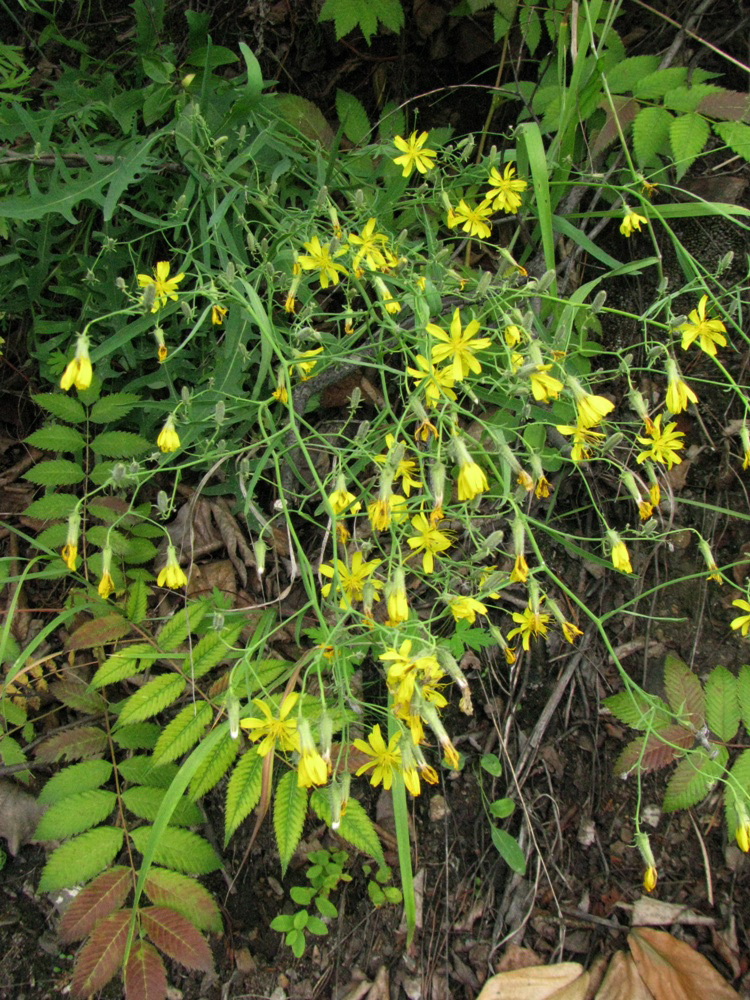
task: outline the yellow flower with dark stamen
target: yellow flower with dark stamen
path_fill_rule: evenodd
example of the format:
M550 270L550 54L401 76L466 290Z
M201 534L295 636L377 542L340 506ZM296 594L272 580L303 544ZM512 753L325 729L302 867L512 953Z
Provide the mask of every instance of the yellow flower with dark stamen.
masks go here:
M60 381L60 388L67 392L73 385L80 391L89 388L93 376L93 372L88 349L88 338L80 333L77 338L74 358L67 364Z
M401 737L401 731L397 731L391 738L387 747L381 734L380 727L377 723L369 734L367 742L360 739L354 739L353 746L373 759L362 765L355 773L357 777L371 769L370 782L374 787L382 783L384 790L390 790L393 780L393 775L401 770L401 750L397 747Z
M550 620L550 615L534 609L530 604L523 612L516 612L512 614L513 621L517 623L517 627L508 632L508 640L517 635L521 638L523 649L529 651L531 638L540 636L545 637L547 633L547 626Z
M700 300L697 309L689 313L688 322L679 326L678 330L682 335L681 345L683 350L687 350L694 341L698 338L700 348L712 357L717 357L717 345L725 348L727 341L723 334L727 330L722 320L712 320L706 319L706 305L709 297L705 294Z
M162 429L157 438L156 444L163 453L170 453L176 451L180 446L180 440L174 424L174 418L171 413L167 418Z
M426 332L436 339L443 342L432 348L431 359L435 365L451 358L452 362L451 372L455 381L459 382L471 372L477 374L481 372L481 365L473 355L477 351L491 346L490 338L475 338L480 328L479 322L473 319L463 330L458 306L454 311L449 334L435 324L426 324Z
M423 571L429 574L434 571L434 556L445 551L451 546L452 542L448 534L440 531L424 514L420 513L411 519L411 523L418 534L407 539L408 546L416 552L423 551Z
M379 497L367 506L368 515L372 529L376 531L383 531L389 529L392 519L400 521L405 513L406 497L391 493L384 497Z
M178 301L177 285L185 278L185 273L180 273L170 279L170 264L164 260L156 263L153 276L138 273L137 278L139 287L146 288L153 285L154 293L154 301L150 312L155 313L167 305L168 300Z
M537 499L548 498L550 495L553 489L552 485L546 477L542 474L537 481L534 492Z
M416 355L417 370L408 366L407 372L414 380L416 386L424 389L425 399L428 406L435 407L442 397L454 400L458 399L452 388L455 383L452 365L439 370L433 362L429 361L422 355Z
M167 560L165 565L159 573L157 577L157 585L161 587L165 585L169 588L176 589L187 586L188 581L184 572L180 566L174 546L168 545Z
M407 179L415 168L422 175L435 167L434 159L438 156L436 151L423 147L428 139L428 131L423 131L419 136L415 130L406 141L401 135L394 137L393 143L402 154L392 159L395 164L403 167L402 176Z
M307 254L298 256L297 262L301 270L318 271L320 284L323 289L327 289L330 284L337 285L339 281L339 274L347 275L346 268L341 264L336 263L337 258L348 252L346 246L340 247L333 250L331 244L321 245L319 238L315 236L308 242L303 244Z
M366 582L370 581L375 592L373 596L375 600L379 600L377 590L382 589L383 585L381 581L369 579L382 560L376 559L365 562L362 552L358 551L353 554L350 569L343 561L336 559L336 565L338 572L338 589L342 594L339 607L345 609L355 602L363 600L363 590ZM334 567L324 564L319 567L320 574L332 580L335 574ZM322 596L327 597L331 591L333 584L328 582L321 589Z
M212 325L221 326L228 312L227 308L217 305L213 305L211 309L211 319Z
M274 749L277 743L286 752L299 752L300 745L296 719L288 717L300 696L296 691L284 697L277 717L268 702L260 699L253 699L253 703L261 713L262 718L248 717L240 720L240 726L247 731L249 739L254 742L262 740L257 749L258 756L265 756Z
M625 206L625 214L619 228L622 235L629 238L635 230L641 232L641 226L649 224L647 218L638 214L627 206Z
M662 430L661 425L662 414L659 414L653 421L647 437L638 437L637 441L647 448L636 456L636 463L641 464L647 460L665 464L669 470L673 465L681 463L682 459L676 452L684 447L684 442L678 439L684 437L684 433L676 430L676 422L671 422Z
M489 220L493 211L490 201L485 200L475 207L470 206L465 200L461 199L456 209L451 208L446 223L449 228L460 226L463 231L471 236L475 236L484 239L489 239L491 232L491 227Z
M515 166L509 161L506 165L502 176L497 168L492 168L488 180L490 188L486 196L487 200L492 202L494 211L502 210L508 214L516 214L521 204L520 194L528 187L527 181L515 177Z

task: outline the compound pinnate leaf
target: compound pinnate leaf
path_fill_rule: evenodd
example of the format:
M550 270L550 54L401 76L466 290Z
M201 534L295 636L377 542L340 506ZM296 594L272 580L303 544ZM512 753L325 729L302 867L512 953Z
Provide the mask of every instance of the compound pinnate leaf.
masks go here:
M703 690L697 677L683 661L676 657L668 655L665 659L664 674L665 690L670 707L680 721L692 726L697 730L703 726L705 719L705 702Z
M61 840L82 832L101 823L110 815L116 804L116 796L113 792L97 788L79 792L57 802L50 806L41 818L34 833L34 839L42 841Z
M222 867L221 860L209 843L201 836L191 831L168 826L157 842L153 856L154 862L187 874L207 874ZM141 854L145 853L152 835L153 828L149 825L140 827L132 832L131 837L136 848Z
M156 715L179 698L186 686L186 679L177 674L164 674L153 678L149 681L129 698L120 715L118 722L118 728L128 723L139 722Z
M711 753L701 746L690 752L677 765L668 783L664 798L663 807L665 812L689 808L702 800L723 774L728 757L726 749L721 746L714 746Z

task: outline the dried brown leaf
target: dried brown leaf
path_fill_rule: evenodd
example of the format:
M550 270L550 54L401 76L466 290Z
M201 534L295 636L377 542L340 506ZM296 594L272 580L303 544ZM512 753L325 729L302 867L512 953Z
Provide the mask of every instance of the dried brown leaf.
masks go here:
M121 614L109 614L86 622L68 637L64 647L68 650L76 650L87 649L113 642L129 634L133 626Z
M740 1000L739 995L714 968L707 959L684 942L679 941L670 934L650 928L639 928L629 933L628 942L632 955L642 979L657 1000Z
M588 977L579 963L567 962L555 965L532 967L501 973L490 978L485 984L476 1000L549 1000L563 998L567 1000L584 1000Z
M672 904L651 897L641 896L632 907L631 926L664 926L674 924L715 926L714 918L700 914L683 904Z
M619 950L613 956L604 979L594 1000L654 1000L653 995L646 986L640 976L631 956Z
M59 732L44 741L35 748L34 755L37 760L44 763L55 763L62 759L68 761L90 759L100 756L107 747L107 735L97 727L80 727L63 732Z
M750 100L747 93L721 90L722 91L707 95L699 102L697 109L699 113L715 119L731 121L750 121Z

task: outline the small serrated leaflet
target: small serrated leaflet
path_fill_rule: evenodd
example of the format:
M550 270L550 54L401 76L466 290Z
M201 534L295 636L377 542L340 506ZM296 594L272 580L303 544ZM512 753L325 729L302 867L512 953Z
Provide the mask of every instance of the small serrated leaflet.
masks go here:
M153 752L154 763L158 765L170 762L181 756L194 746L200 739L211 721L213 712L209 704L203 700L185 706L161 733Z
M81 834L57 848L49 857L43 870L39 885L39 892L48 892L71 887L96 875L111 862L122 847L124 834L121 828L101 826Z
M128 723L142 721L156 715L179 698L186 686L186 679L176 674L164 674L153 678L129 698L122 711L118 720L117 727L121 727Z
M296 770L288 770L279 781L274 796L274 828L283 877L294 852L301 838L308 798L307 790L298 786Z
M227 786L225 813L225 833L224 844L226 845L237 828L257 804L260 798L262 775L262 759L252 747L242 757L234 769Z

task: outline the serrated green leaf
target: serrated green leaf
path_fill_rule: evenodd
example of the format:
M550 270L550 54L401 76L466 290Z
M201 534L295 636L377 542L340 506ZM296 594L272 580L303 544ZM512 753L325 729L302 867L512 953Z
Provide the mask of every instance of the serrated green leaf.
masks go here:
M65 544L68 530L66 523L52 523L36 536L35 547L42 549L59 549Z
M32 394L32 399L41 407L55 417L73 424L81 423L85 420L86 412L80 401L73 397L55 393Z
M110 815L116 804L117 798L113 792L96 788L76 793L51 805L41 818L34 833L34 839L45 841L66 839L101 823Z
M203 700L184 707L162 732L153 751L154 764L158 766L170 762L183 755L199 741L212 719L212 710L209 704Z
M750 749L746 749L736 759L727 777L724 799L727 825L729 838L733 839L741 822L738 805L741 804L745 816L750 814Z
M237 659L241 654L240 650L233 651L231 647L238 637L244 627L244 623L238 622L233 625L226 627L220 632L209 632L193 647L190 660L190 666L186 665L186 671L189 671L191 678L196 680L200 678L224 659L230 656Z
M46 495L32 502L24 511L24 515L42 520L66 518L75 510L78 504L78 498L71 494L54 492Z
M112 771L112 763L102 760L91 760L69 766L61 770L50 778L41 790L37 800L42 804L51 805L68 798L76 793L98 788L110 779Z
M25 439L26 443L44 450L60 452L73 452L84 449L85 441L83 435L75 428L65 425L56 424L40 428Z
M138 396L131 393L123 392L102 397L96 401L90 412L90 420L94 423L101 424L115 421L127 415L140 400Z
M369 120L366 112L360 101L354 95L339 89L336 93L336 111L346 137L353 145L359 145L367 140L370 130Z
M128 549L129 541L120 531L115 528L102 525L94 525L87 530L87 540L89 544L98 548L103 549L108 545L114 554L121 557Z
M142 671L154 665L155 661L163 655L147 643L135 643L121 649L106 659L104 663L96 671L90 682L91 687L97 689L135 676Z
M493 826L490 829L492 842L500 854L511 869L520 875L524 875L526 870L526 863L524 854L516 840L508 833Z
M129 584L127 601L126 606L126 617L134 624L140 624L146 616L147 602L150 590L143 580L135 580Z
M662 107L648 107L643 109L637 114L632 127L633 149L638 165L643 168L656 165L660 162L658 157L668 155L670 127L674 119L672 115Z
M92 484L96 486L102 486L108 483L112 476L112 471L117 463L114 461L107 461L95 464L90 473L89 477Z
M175 763L154 768L150 757L143 755L136 755L118 763L118 771L123 779L134 784L166 789L170 786L179 769Z
M705 701L702 688L697 677L684 662L677 657L668 654L665 658L664 673L664 684L668 702L670 707L678 719L692 726L697 730L703 726L705 719Z
M634 95L643 101L660 99L670 91L684 84L687 78L687 67L672 67L664 69L658 69L641 77L634 85L633 90Z
M205 839L194 832L175 827L168 827L156 846L153 859L155 863L188 874L207 874L222 867L221 860L211 846ZM131 835L134 844L139 853L143 854L148 846L153 827L147 825L134 830Z
M146 878L143 890L154 905L165 906L183 914L198 929L221 934L223 929L221 917L218 906L209 892L194 879L176 872L152 867Z
M728 755L724 747L712 745L716 755L712 758L704 748L700 747L689 753L678 763L668 783L664 798L663 809L667 812L688 808L700 802L724 773Z
M386 865L381 844L375 828L360 803L355 798L349 798L347 805L346 812L341 818L340 825L336 832L338 836L350 843L358 849L374 858L382 866ZM331 812L329 798L327 793L319 790L314 790L311 796L310 805L315 814L330 826L331 820Z
M129 698L121 713L117 723L117 729L129 723L139 722L152 717L177 700L185 689L186 683L184 678L176 674L164 674L153 678Z
M76 463L63 459L54 459L40 462L24 474L23 478L38 485L51 486L62 486L78 484L85 478L83 470Z
M124 833L122 829L102 826L84 833L68 841L54 851L49 857L42 873L39 885L39 892L48 892L72 887L78 883L86 882L112 862L122 846Z
M145 722L138 722L123 726L112 733L113 740L120 748L128 750L144 749L152 750L161 734L161 727L155 723Z
M747 162L750 162L750 126L739 122L722 122L713 124L714 130L732 151Z
M219 782L226 773L236 757L239 750L240 743L239 739L232 739L228 724L226 723L225 732L198 767L190 782L188 794L193 801L197 801Z
M723 666L717 666L710 674L705 683L706 717L707 724L720 740L727 742L734 739L739 727L740 717L740 711L737 693L737 682L734 676Z
M649 696L634 689L605 698L603 704L617 719L636 730L655 729L661 728L669 723L672 717L667 707L661 699L655 696Z
M737 681L737 694L741 717L745 729L750 735L750 665L742 665L739 670Z
M157 554L158 550L147 538L130 537L127 541L122 553L123 561L129 565L137 565L153 561Z
M187 638L188 634L196 629L202 620L207 610L206 604L191 604L175 613L164 625L157 638L160 649L167 652L173 651Z
M139 435L131 432L121 431L106 431L96 436L91 443L91 448L96 454L107 458L120 459L125 459L137 457L147 451L155 449L155 445Z
M604 75L611 93L620 95L632 92L641 79L648 76L658 69L659 57L652 55L643 55L624 59L606 71Z
M123 801L128 809L136 816L151 822L155 821L159 809L166 793L166 789L152 786L135 786L125 790L122 794ZM204 822L203 812L193 803L182 797L178 802L170 817L169 824L179 826L197 826Z
M282 878L285 874L288 865L301 838L308 798L307 789L299 787L297 780L297 771L291 770L285 773L279 781L274 796L274 827L281 866Z
M684 113L695 112L703 99L709 95L717 93L724 92L724 88L711 84L692 84L694 85L677 87L665 94L664 105L670 110Z
M228 782L225 811L225 833L224 844L227 845L232 835L240 824L255 807L260 799L263 760L252 747L242 757L236 766Z
M675 163L675 168L677 179L682 177L705 147L710 133L709 123L700 115L693 113L676 117L670 125L670 143Z

